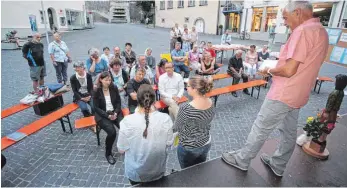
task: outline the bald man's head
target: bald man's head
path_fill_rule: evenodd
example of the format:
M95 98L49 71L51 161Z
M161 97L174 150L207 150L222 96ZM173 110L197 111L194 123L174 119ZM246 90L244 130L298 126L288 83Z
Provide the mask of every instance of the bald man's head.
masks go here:
M120 56L120 48L119 47L115 47L114 50L115 57L116 56Z
M282 13L284 21L285 26L286 26L292 30L293 30L304 22L312 18L313 18L313 7L311 3L307 1L291 1L293 2L289 2L283 10Z
M33 36L33 40L37 42L39 42L41 38L41 34L39 33L35 33Z

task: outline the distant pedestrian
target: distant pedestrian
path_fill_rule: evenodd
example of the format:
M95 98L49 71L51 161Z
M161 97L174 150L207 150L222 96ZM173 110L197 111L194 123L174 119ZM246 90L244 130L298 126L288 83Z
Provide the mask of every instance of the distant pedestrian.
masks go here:
M276 23L273 23L271 27L269 29L269 41L268 46L270 49L271 50L272 50L272 46L275 42L276 30Z
M191 47L190 48L191 44L191 37L188 31L188 28L185 28L183 33L182 36L183 45L182 50L186 53L190 51Z
M313 6L307 1L291 1L283 10L284 24L293 31L292 35L283 47L279 56L279 60L277 66L271 69L267 68L261 70L261 73L272 75L273 82L249 134L245 146L236 151L223 153L222 158L226 163L243 171L247 171L251 161L261 149L264 143L273 130L277 127L281 135L281 139L275 152L270 156L266 154L260 155L261 161L271 169L276 176L283 176L287 164L290 159L295 147L297 135L297 127L300 108L302 108L308 102L311 91L328 51L329 46L328 42L329 38L325 28L323 27L318 18L313 18Z
M27 60L30 68L30 76L33 83L33 87L34 91L37 91L39 86L45 85L44 84L44 78L46 75L46 69L44 59L44 47L42 43L40 42L41 36L41 34L37 33L33 35L33 37L32 41L26 42L22 48L23 57Z
M70 54L69 49L64 41L61 40L61 37L59 33L53 33L54 41L49 44L48 48L48 52L53 63L56 72L57 82L66 84L68 79L67 73L68 63L72 62L71 61L71 57Z
M175 44L177 41L178 36L175 30L175 27L173 27L172 29L171 27L170 36L170 52L175 49Z
M190 33L190 38L191 48L189 49L193 49L193 47L195 44L196 46L199 38L198 35L198 33L196 30L196 27L194 26L193 25L192 30Z

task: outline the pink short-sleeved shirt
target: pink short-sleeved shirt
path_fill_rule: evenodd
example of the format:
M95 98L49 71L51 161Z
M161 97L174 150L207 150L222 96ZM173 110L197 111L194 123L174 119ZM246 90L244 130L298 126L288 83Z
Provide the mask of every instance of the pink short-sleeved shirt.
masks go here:
M328 52L328 35L325 28L321 24L318 18L313 18L308 20L293 30L291 35L286 44L281 47L277 68L283 66L286 62L286 60L293 59L301 63L300 64L296 73L296 74L289 78L274 76L272 85L267 95L268 100L269 99L280 101L293 108L302 108L308 101L310 92L318 75L320 68Z

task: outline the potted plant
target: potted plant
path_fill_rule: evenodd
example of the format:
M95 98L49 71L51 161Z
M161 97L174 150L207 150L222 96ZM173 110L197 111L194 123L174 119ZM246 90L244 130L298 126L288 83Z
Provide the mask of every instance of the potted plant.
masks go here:
M223 25L219 25L218 28L218 34L221 35L223 34Z
M326 119L322 117L322 114L324 114L324 110L323 109L323 113L318 113L316 117L309 117L307 118L305 126L303 128L304 131L306 131L306 136L308 137L312 137L312 139L310 143L310 148L314 150L319 153L325 152L324 151L326 144L326 137L330 132L327 128L327 123Z

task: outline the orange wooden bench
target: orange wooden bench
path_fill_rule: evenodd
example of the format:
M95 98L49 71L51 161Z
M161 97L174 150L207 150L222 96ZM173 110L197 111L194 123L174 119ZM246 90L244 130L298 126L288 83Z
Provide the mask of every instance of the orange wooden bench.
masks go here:
M2 110L1 113L1 119L5 118L12 115L27 109L36 105L40 103L38 102L36 102L30 105L24 104L18 104L6 109ZM60 93L53 97L61 96L64 93Z
M225 73L220 74L212 75L212 77L214 81L223 79L228 78L232 78L229 74Z
M23 127L17 131L16 132L22 133L28 136L32 134L49 125L57 120L60 120L63 131L66 132L64 122L68 123L70 128L70 132L73 133L69 116L70 112L71 113L79 108L77 104L73 103L71 103L47 115L42 118L31 123L30 124ZM6 136L1 139L1 150L3 150L14 144L19 141L16 141L9 139ZM62 119L66 117L66 120Z
M245 83L241 83L234 85L227 86L222 88L218 88L214 89L210 92L205 95L208 97L214 97L215 101L214 99L215 107L218 99L218 98L220 95L229 93L234 92L248 88L252 88L251 95L253 98L253 92L255 87L258 91L257 100L259 97L260 89L262 85L266 84L267 82L263 80L253 80L255 81L250 81Z
M163 109L167 107L168 107L161 99L160 101L156 101L154 105L157 109ZM179 101L178 103L180 104L185 102L188 101L188 98L184 96L182 96Z
M317 77L314 89L315 93L316 91L317 85L319 85L319 87L317 93L318 94L320 93L321 85L325 82L334 82L330 77L320 76L318 77Z
M75 120L75 127L76 129L85 128L89 127L96 126L96 130L97 142L99 146L100 144L100 128L95 121L95 117L93 116L89 116L91 117L86 117L79 119ZM130 114L130 112L128 108L124 108L123 110L122 108L123 115L124 117Z

